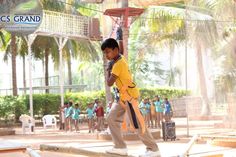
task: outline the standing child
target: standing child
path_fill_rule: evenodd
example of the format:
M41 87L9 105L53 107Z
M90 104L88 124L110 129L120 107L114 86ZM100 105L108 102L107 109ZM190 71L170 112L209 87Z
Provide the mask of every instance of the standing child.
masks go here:
M149 101L149 97L148 99L147 97L145 105L146 107L146 112L147 116L146 114L146 120L148 127L149 128L150 128L151 116L151 105Z
M146 146L147 150L145 154L139 157L154 156L152 157L161 155L158 150L158 147L156 143L148 129L146 128L144 120L139 110L138 100L139 96L139 91L136 85L133 81L131 73L130 74L129 66L124 56L123 56L118 52L120 51L118 43L115 39L109 38L104 41L101 47L102 50L107 59L112 62L109 62L107 80L107 85L110 86L116 85L120 95L118 103L113 106L108 116L108 126L109 126L114 146L112 149L106 151L107 153L119 155L128 155L127 147L123 139L121 132L121 124L124 119L125 114L127 113L130 119L130 122L137 131L139 137L143 142Z
M72 131L71 125L72 123L72 116L71 118L72 115L73 109L72 105L74 104L70 101L68 104L68 106L69 107L65 108L65 117L66 127L66 131L68 131L68 130Z
M93 103L90 103L89 105L88 103L88 107L86 111L87 112L88 124L89 129L89 133L94 132L94 125L93 127L94 123L94 116Z
M75 104L75 109L74 107L72 117L74 124L75 130L76 132L79 131L79 126L78 125L79 121L79 117L80 111L78 103Z
M151 109L150 117L151 123L151 127L154 128L154 123L156 120L156 116L157 118L156 114L154 102L154 99L153 101L152 99L151 104L150 111Z
M146 99L143 99L139 105L140 112L141 112L144 118L145 122L146 122L147 117L145 116L147 115L146 108Z
M161 123L163 120L163 111L164 107L159 97L160 96L155 96L155 101L154 102L156 113L156 117L157 115L155 123L155 127L157 127L157 124L160 129L161 127Z
M101 101L98 101L98 105L95 111L96 112L97 122L97 130L99 131L103 131L104 129L104 109L101 103Z
M173 113L172 110L171 104L169 103L168 98L165 98L164 105L164 113L165 121L167 122L171 121L172 113Z

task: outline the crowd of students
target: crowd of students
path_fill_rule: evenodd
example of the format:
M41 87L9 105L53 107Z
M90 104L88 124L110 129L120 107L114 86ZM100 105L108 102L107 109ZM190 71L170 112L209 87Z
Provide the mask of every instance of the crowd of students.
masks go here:
M154 96L156 97L152 100L146 98L142 100L139 106L140 111L144 117L146 124L149 128L161 128L161 122L166 121L171 121L171 119L173 112L170 102L169 103L168 98L164 98L164 100L161 100L159 96ZM83 112L86 115L88 123L88 132L93 133L96 129L99 133L100 132L105 130L104 124L105 120L105 113L106 115L110 112L112 105L113 101L110 101L106 107L106 111L104 111L104 108L102 102L98 99L96 99L94 103L89 103L85 112ZM69 102L64 104L64 108L61 110L64 114L65 122L65 130L68 131L72 131L79 132L79 120L81 112L79 108L79 104L77 103L73 104L73 103L74 102L70 101Z
M85 112L84 112L87 116L88 125L89 133L95 132L94 131L96 128L98 132L103 131L104 131L104 116L105 114L103 106L100 100L98 99L96 99L94 103L89 103ZM79 105L80 104L76 103L74 105L72 101L67 102L69 103L66 102L61 110L64 114L65 122L65 130L68 131L73 131L75 128L75 132L79 132L79 122L80 114L82 113L80 109L79 110ZM109 110L109 105L107 108L107 113Z
M171 118L173 114L173 111L170 103L168 100L168 98L164 98L164 100L160 100L162 99L158 96L154 96L156 97L152 100L151 100L148 98L143 99L141 102L139 106L141 112L144 117L146 123L149 128L161 128L161 122L166 121L171 121Z

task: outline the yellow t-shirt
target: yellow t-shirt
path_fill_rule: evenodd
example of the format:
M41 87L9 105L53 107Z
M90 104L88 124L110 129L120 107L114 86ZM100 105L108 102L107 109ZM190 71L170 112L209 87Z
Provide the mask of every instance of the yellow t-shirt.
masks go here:
M121 88L124 86L128 86L127 91L130 96L134 98L138 98L139 96L139 91L135 84L134 85L133 80L131 74L129 70L128 64L124 56L120 56L122 57L113 65L112 71L111 73L116 76L117 76L115 83L118 89L121 91ZM124 93L121 93L120 98L121 96L121 100L123 100L122 97L123 99L122 94Z

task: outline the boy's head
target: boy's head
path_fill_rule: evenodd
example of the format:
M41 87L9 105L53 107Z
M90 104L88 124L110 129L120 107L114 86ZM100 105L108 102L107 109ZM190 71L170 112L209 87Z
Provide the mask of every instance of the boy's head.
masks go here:
M77 102L75 105L75 108L79 108L77 107L79 106Z
M98 104L99 103L99 99L95 99L95 103Z
M168 98L164 98L164 99L167 103L168 99Z
M119 54L119 46L116 40L112 38L108 38L110 39L107 39L102 43L101 48L103 52L108 60L112 60L118 56Z
M69 107L73 106L73 102L71 100L69 103Z
M93 108L93 103L89 103L88 106L88 108Z
M159 100L159 96L157 94L155 97L156 102L157 101Z
M67 107L68 107L68 102L64 102L64 106Z

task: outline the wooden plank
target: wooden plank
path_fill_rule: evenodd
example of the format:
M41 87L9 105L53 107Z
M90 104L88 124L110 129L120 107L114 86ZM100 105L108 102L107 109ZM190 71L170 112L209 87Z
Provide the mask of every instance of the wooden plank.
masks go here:
M90 150L88 150L81 148L70 147L66 146L52 145L46 145L42 144L44 145L40 145L40 150L43 151L48 151L57 152L73 154L82 155L93 157L120 157L120 155L108 154L104 152L98 152ZM129 156L124 156L127 157L135 157L131 155L127 155Z
M0 153L12 152L23 151L23 152L26 151L26 150L28 146L27 146L23 144L10 141L1 141L0 144Z

